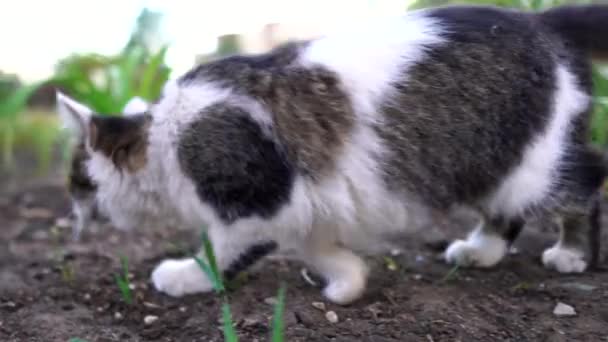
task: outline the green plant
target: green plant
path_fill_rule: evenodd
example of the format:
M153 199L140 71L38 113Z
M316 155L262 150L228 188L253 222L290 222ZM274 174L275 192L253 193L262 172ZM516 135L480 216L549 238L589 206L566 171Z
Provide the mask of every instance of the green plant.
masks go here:
M226 293L226 287L224 284L222 275L218 268L216 259L212 244L206 233L203 233L201 238L206 261L197 256L193 256L199 266L211 282L216 293L222 296L222 316L224 341L229 342L238 342L238 337L234 328L234 324L231 313L230 307ZM280 342L284 341L284 327L283 316L285 304L285 294L286 290L283 283L279 290L276 303L274 307L272 330L272 342Z
M592 118L590 130L590 137L591 141L598 145L603 146L608 145L608 81L607 74L603 72L601 66L595 66L593 76L595 94L594 101L594 114Z
M127 257L120 257L122 269L122 274L117 274L115 277L117 285L119 288L122 297L125 302L130 305L133 301L132 291L130 285L128 267L128 261Z
M109 57L93 54L72 56L60 62L56 70L55 83L76 99L86 104L99 114L106 115L114 115L119 114L130 99L137 96L149 101L155 100L159 95L170 74L170 70L164 63L167 47L166 45L154 54L149 56L143 47L135 46L114 57Z
M20 87L13 91L5 97L0 99L0 136L2 139L0 143L2 150L2 157L3 165L8 168L13 167L13 154L18 116L25 109L29 98L44 82L39 82Z
M272 338L272 342L280 342L284 341L284 319L283 321L285 302L285 295L286 289L283 283L279 289L277 299L277 303L275 304L273 317Z
M71 338L67 341L70 342L87 342L86 340L78 338Z
M225 294L225 288L222 275L218 268L215 255L212 244L206 233L203 233L201 238L203 249L207 262L206 262L199 257L195 255L194 258L198 265L211 282L214 290L217 294L221 295L223 300L222 309L222 316L224 340L230 342L234 342L239 341L235 330L230 308L227 297Z

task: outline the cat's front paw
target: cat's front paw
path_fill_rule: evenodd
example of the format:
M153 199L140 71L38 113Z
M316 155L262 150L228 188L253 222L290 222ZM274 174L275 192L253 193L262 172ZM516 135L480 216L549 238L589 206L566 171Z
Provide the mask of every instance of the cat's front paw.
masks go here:
M152 273L151 277L154 287L159 291L174 297L180 297L184 295L212 291L212 284L199 267L195 260L191 259L183 259L181 260L165 260L158 265Z
M361 297L366 287L366 279L364 275L360 277L352 278L348 280L338 280L330 281L324 289L323 292L324 296L332 302L341 305L346 305L351 303Z
M477 234L470 237L466 240L457 240L451 243L444 253L444 257L447 262L453 264L466 267L491 267L497 264L503 258L507 251L507 243L502 239L496 236L492 236Z
M344 305L350 304L361 297L366 288L369 271L368 267L362 260L357 257L346 259L345 257L340 264L340 272L331 275L327 281L327 286L322 290L325 297L335 304Z
M561 273L579 273L584 272L587 267L587 263L584 258L584 253L575 249L570 248L566 248L560 245L556 245L544 251L542 257L542 261L545 267L547 268L556 270Z

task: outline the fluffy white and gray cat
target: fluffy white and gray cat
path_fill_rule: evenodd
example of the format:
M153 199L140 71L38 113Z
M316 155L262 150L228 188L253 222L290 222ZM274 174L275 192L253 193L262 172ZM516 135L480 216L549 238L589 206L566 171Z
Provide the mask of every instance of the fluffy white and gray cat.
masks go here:
M180 225L195 228L206 227L216 250L219 266L228 277L274 249L289 250L327 280L324 295L332 302L346 304L362 296L369 273L363 259L353 252L371 250L387 235L415 230L432 211L463 205L478 209L484 219L466 239L454 241L445 252L446 261L465 266L492 267L503 258L514 235L530 217L555 218L563 231L558 242L542 254L543 264L560 272L583 272L588 265L584 244L595 197L605 175L602 158L587 146L587 126L592 103L591 56L608 52L608 6L562 7L536 14L488 7L448 7L409 12L403 16L361 24L356 28L313 40L289 43L266 54L228 57L196 67L167 86L161 98L140 113L121 117L103 117L63 95L58 96L60 113L80 139L70 183L77 204L95 202L117 227L128 228L169 219ZM164 260L152 273L152 282L158 290L174 296L210 291L212 285L192 259Z

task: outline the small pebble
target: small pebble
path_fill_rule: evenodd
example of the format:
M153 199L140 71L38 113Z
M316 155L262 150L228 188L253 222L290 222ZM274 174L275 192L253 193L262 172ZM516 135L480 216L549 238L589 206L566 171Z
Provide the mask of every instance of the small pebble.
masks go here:
M330 311L326 312L325 316L328 321L333 324L337 323L339 319L338 320L338 315L333 311Z
M393 249L390 251L390 255L396 257L394 256L398 256L402 254L402 250L398 249Z
M70 219L69 218L61 217L63 218L58 218L55 222L55 226L59 228L66 229L71 228L72 224Z
M416 263L421 263L425 262L426 259L425 256L421 255L417 255L415 258Z
M422 275L420 274L416 274L413 276L414 280L420 280L422 279Z
M91 300L91 295L89 293L85 293L83 297L85 301L87 301Z
M181 306L180 308L179 306L179 311L183 313L187 311L187 308L185 306Z
M157 321L159 318L158 316L152 315L148 315L144 317L144 323L148 325L153 323Z
M554 309L553 312L554 315L560 317L570 316L574 316L576 315L576 311L575 310L572 306L559 302Z
M115 312L114 317L117 320L121 320L123 317L123 315L119 312Z
M157 309L161 307L160 305L154 303L148 302L143 302L143 305L148 308L155 309Z
M120 238L116 235L115 236L114 234L109 236L108 241L112 244L116 244L120 242Z
M277 303L277 299L274 297L267 297L269 298L265 298L264 301L267 304L272 305L276 305Z
M312 302L312 306L317 309L323 311L327 310L326 309L326 307L324 303L322 302Z
M128 289L134 290L136 289L136 285L133 283L129 283L128 287L130 288Z
M7 301L9 302L3 303L1 304L0 307L2 307L15 308L16 306L17 305L13 302L11 301Z

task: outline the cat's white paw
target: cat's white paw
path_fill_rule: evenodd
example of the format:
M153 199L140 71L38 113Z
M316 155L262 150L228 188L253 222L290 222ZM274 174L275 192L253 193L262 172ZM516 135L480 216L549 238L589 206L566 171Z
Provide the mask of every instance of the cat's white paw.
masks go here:
M366 287L366 277L354 277L349 279L342 279L330 281L323 291L324 296L332 302L336 304L343 305L349 304L357 299L361 297Z
M499 263L507 252L507 244L505 240L497 236L488 235L476 232L465 240L457 240L451 243L445 252L444 257L447 262L453 264L466 267L491 267Z
M587 267L587 263L584 258L585 256L583 252L572 248L566 248L558 244L544 251L542 257L542 261L545 267L547 268L556 270L561 273L582 273Z
M195 260L191 259L183 259L181 260L165 260L158 265L152 273L151 279L154 286L158 291L162 292L174 297L179 297L184 295L212 291L212 284L205 274L201 270Z
M349 304L361 297L366 288L369 270L367 266L362 260L358 258L345 258L340 265L340 270L339 274L335 274L328 280L328 284L323 291L324 296L332 302L336 304L343 305Z

